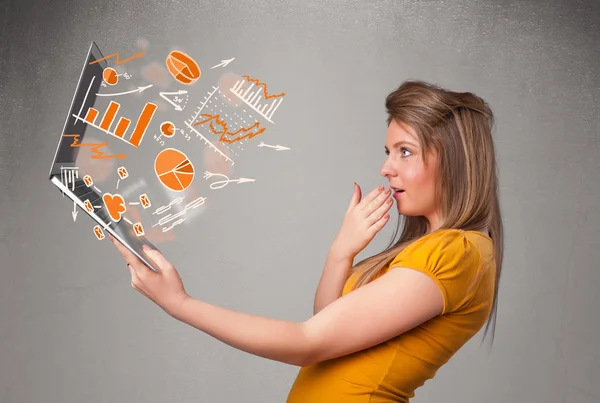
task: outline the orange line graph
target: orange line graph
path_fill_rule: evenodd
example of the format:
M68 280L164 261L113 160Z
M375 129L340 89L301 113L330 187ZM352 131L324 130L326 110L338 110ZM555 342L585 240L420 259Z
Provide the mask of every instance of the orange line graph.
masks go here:
M205 124L210 122L209 126L213 134L220 135L219 141L228 143L230 144L247 138L250 139L264 132L266 128L261 128L259 131L251 132L258 129L260 125L260 122L256 121L253 125L246 128L241 128L234 132L229 132L227 123L218 115L202 114L205 119L194 124L194 126ZM222 130L216 130L214 123L221 126ZM235 138L229 138L226 136L232 136ZM240 136L237 136L241 133L244 133Z
M100 150L100 148L108 145L108 142L102 143L79 143L80 134L63 134L63 137L72 137L73 139L72 143L69 147L91 147L91 151L95 154L90 158L97 159L122 158L126 158L127 156L126 154L106 155Z
M245 78L248 82L254 82L257 87L259 86L263 86L264 90L265 100L268 99L274 98L281 97L285 96L285 93L278 94L274 95L268 95L267 89L267 85L259 80L251 77L247 75L241 77Z
M137 54L130 57L121 61L119 58L119 52L116 52L110 55L94 61L89 63L91 65L110 58L115 57L116 57L116 64L119 65L125 63L130 60L141 57L146 52L144 51L137 53Z

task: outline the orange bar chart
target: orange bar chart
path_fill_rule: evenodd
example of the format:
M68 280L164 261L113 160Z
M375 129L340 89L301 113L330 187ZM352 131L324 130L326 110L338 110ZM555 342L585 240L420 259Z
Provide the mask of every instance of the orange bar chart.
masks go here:
M116 115L120 107L120 106L117 102L111 101L104 115L101 123L100 126L101 129L108 131L113 122Z
M150 103L146 103L146 104L140 115L133 132L130 138L129 142L136 147L139 147L144 135L155 112L158 107L156 104Z
M90 108L87 113L85 119L86 121L90 123L94 123L97 116L98 116L98 112L96 109L92 108Z
M130 120L123 117L121 117L117 124L114 135L122 139L131 122Z
M108 134L118 138L136 147L139 147L154 115L159 106L150 102L146 103L139 116L129 140L125 140L125 136L133 121L124 117L120 117L115 128L111 133L110 128L113 124L116 118L121 105L117 102L111 101L106 110L99 125L95 123L99 114L97 109L90 107L87 112L84 119L79 115L73 115L78 119Z

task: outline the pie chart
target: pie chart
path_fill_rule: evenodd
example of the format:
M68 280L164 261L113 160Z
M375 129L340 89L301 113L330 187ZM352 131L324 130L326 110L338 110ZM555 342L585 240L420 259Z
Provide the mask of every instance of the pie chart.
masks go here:
M156 157L154 167L156 175L162 184L169 189L175 191L182 191L188 188L192 182L194 177L194 168L192 164L184 153L178 150L171 148L167 148L159 153Z

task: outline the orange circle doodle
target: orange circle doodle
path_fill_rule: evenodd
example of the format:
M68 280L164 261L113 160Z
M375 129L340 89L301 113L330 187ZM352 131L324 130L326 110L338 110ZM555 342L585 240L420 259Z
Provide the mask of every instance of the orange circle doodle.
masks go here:
M188 188L191 184L195 175L193 166L186 155L181 151L171 148L167 148L159 153L155 160L154 169L157 176L161 183L170 190L177 191L182 191Z
M175 127L173 123L169 121L166 121L161 124L160 129L161 133L166 137L171 137L174 135L175 131Z
M180 51L172 51L168 56L166 60L166 66L173 77L179 82L186 85L190 85L196 82L201 77L201 72L199 67L195 60L188 55Z
M103 70L103 80L109 85L116 85L118 81L117 71L110 67L108 67Z

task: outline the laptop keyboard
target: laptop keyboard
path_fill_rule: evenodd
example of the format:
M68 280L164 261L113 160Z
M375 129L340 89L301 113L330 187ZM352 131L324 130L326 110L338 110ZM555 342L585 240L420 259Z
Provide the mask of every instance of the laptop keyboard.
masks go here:
M94 213L103 221L107 223L112 221L109 216L101 196L91 187L88 187L82 179L76 179L74 183L69 185L69 188L75 195L78 198L83 202L86 200L88 200L94 208ZM97 206L101 206L101 208L97 208Z

